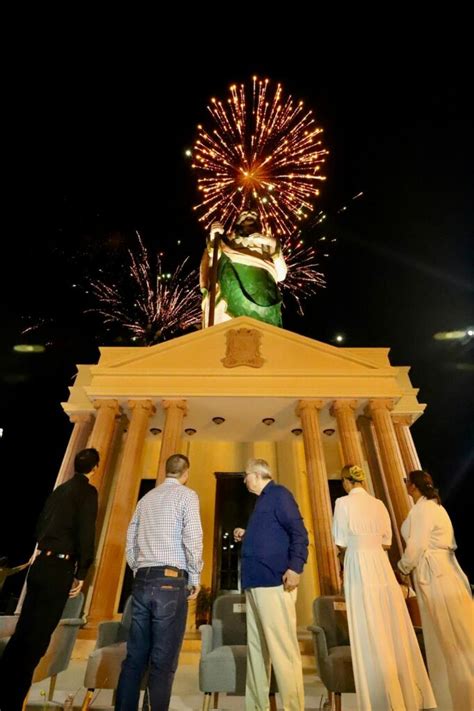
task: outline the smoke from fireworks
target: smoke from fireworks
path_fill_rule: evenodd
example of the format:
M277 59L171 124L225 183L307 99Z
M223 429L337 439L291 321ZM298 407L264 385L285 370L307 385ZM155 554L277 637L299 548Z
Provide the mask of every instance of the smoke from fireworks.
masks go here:
M128 250L130 262L126 282L119 285L98 280L91 280L88 286L100 305L90 310L102 316L105 325L109 327L116 326L130 335L133 341L143 345L150 345L166 339L180 331L186 331L201 324L201 300L198 284L197 269L185 274L186 259L173 273L164 273L159 253L156 258L156 267L152 267L146 248L137 232L138 246L136 252Z
M282 250L288 270L285 280L279 284L281 288L285 303L290 297L296 302L298 314L304 315L302 303L327 285L324 273L320 269L320 261L330 257L337 241L333 231L335 227L335 216L347 212L350 208L352 202L358 200L364 196L364 192L359 192L349 201L330 214L321 210L309 220L305 224L304 228L282 242Z
M198 135L193 152L193 166L198 176L198 187L204 199L195 208L200 214L199 219L208 227L215 219L229 226L237 214L251 201L258 207L264 228L273 230L282 237L292 235L300 221L311 212L313 199L319 194L318 183L325 179L320 170L328 151L321 145L321 128L317 126L311 110L305 108L302 101L297 102L290 96L284 98L281 84L271 89L269 80L259 80L254 76L251 90L243 84L231 86L227 104L212 98L209 108L214 126L209 129L198 125Z

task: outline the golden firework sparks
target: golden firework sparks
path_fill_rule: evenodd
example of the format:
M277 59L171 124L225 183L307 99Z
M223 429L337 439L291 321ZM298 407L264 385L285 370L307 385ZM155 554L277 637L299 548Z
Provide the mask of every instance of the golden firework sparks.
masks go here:
M254 76L250 88L243 84L231 86L227 102L212 98L208 107L213 123L212 127L198 126L198 135L194 145L192 166L197 172L198 189L202 194L202 200L194 209L200 214L199 219L208 227L216 219L230 226L238 213L251 201L258 206L264 228L273 230L283 237L291 234L301 220L311 212L314 198L319 195L319 182L326 179L320 172L328 151L322 145L321 134L323 129L317 126L312 110L305 108L302 101L296 102L291 95L284 98L282 84L272 88L268 79L260 80Z

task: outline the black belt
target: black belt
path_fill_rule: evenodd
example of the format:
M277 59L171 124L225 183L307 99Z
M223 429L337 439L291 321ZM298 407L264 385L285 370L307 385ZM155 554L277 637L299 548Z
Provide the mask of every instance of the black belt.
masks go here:
M73 559L73 555L68 553L57 553L51 550L39 550L37 555L42 555L46 557L53 557L66 560L71 560Z

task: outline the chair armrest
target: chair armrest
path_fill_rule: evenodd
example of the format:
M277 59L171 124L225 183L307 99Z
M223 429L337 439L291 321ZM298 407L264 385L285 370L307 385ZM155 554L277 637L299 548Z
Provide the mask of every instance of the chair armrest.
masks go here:
M83 626L86 622L86 619L81 617L82 618L62 618L60 621L58 626L74 626L79 627Z
M0 618L0 637L10 637L14 633L19 617L18 615L2 615Z
M213 648L213 635L212 626L208 624L199 626L199 630L201 634L201 658L202 658L211 652Z
M316 658L322 661L328 659L328 650L325 632L320 626L310 625L307 629L312 632Z
M124 640L118 638L121 627L121 623L118 621L107 621L99 623L97 636L96 649L99 649Z

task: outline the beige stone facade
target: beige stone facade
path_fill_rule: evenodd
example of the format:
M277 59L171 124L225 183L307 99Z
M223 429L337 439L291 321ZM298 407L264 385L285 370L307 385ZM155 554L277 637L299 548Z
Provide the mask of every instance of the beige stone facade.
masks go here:
M78 365L78 375L63 408L75 424L67 452L67 468L75 451L84 445L84 432L89 432L89 443L100 450L103 461L97 482L102 510L99 520L100 537L95 570L89 585L87 605L91 632L99 621L116 616L125 567L124 552L127 525L136 504L141 479L162 480L165 457L177 450L188 455L192 463L189 484L199 494L204 532L204 585L212 584L216 472L243 472L248 457L261 456L270 462L276 479L294 492L310 534L310 554L298 595L298 621L301 626L310 622L312 600L320 593L331 594L339 589L338 567L330 530L332 519L328 482L337 478L344 463L360 463L368 473L368 488L388 503L394 525L401 524L409 505L403 482L407 469L418 460L409 427L425 410L409 380L409 368L390 365L387 348L347 348L331 346L243 316L231 321L150 347L102 347L97 365ZM226 418L219 426L213 422L214 416ZM268 426L261 420L273 417L274 423Z

